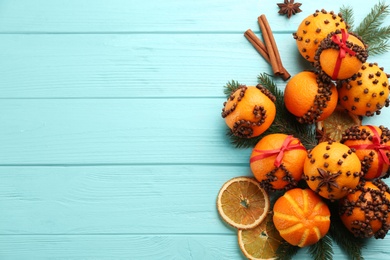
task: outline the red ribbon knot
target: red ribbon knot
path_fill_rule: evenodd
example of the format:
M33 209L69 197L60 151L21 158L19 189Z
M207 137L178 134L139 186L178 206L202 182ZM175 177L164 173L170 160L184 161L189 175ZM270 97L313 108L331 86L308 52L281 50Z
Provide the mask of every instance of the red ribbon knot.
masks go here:
M339 46L339 54L337 59L332 77L333 80L336 80L338 76L341 66L342 61L345 57L348 52L351 56L355 56L356 54L353 50L349 49L346 43L349 36L349 34L344 30L346 29L341 29L341 40L337 34L332 35L332 41Z
M279 167L281 165L284 154L286 151L295 150L306 150L304 146L300 143L298 139L294 139L292 135L288 135L279 149L265 150L261 150L255 149L253 150L261 154L254 156L250 159L250 163L269 157L276 155L277 155L274 164L275 167ZM294 144L291 143L295 140L298 140L298 143Z
M371 149L376 151L378 155L378 171L377 176L379 177L382 173L383 169L383 165L384 163L388 165L390 165L390 161L386 151L390 151L390 146L381 144L381 138L378 132L373 126L370 125L366 126L370 129L373 134L372 140L372 144L351 145L350 148L354 148L358 150L360 149L364 150L365 149Z

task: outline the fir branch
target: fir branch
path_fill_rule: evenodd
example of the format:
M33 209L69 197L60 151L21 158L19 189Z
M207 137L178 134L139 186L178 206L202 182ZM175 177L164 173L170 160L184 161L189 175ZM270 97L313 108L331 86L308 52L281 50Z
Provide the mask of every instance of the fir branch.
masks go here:
M310 246L308 250L314 260L332 260L333 258L332 240L329 235L326 235L316 243Z
M290 113L286 108L284 102L284 95L282 91L278 89L276 85L272 79L265 73L263 73L258 76L258 83L262 85L270 91L276 98L275 104L277 113L275 119L273 123L270 127L263 135L266 135L274 133L279 133L290 134L299 139L306 148L309 149L313 148L317 143L314 128L310 125L302 124L297 121L295 116Z
M226 97L228 97L233 93L241 86L243 86L237 81L232 80L231 82L229 81L224 87L224 95L225 93Z
M353 8L349 6L342 6L340 9L340 13L341 13L343 18L348 25L350 26L350 28L349 30L353 31L354 23L354 15Z
M386 41L382 41L384 42L377 42L370 45L368 51L370 55L373 55L382 54L386 52L390 51L390 44Z
M269 75L263 73L258 76L258 83L269 90L276 98L275 104L277 112L274 121L271 125L262 135L251 138L242 138L234 135L230 129L227 130L227 135L230 139L233 145L237 148L253 148L260 140L260 139L266 135L277 133L281 133L291 135L299 139L306 148L309 149L313 148L317 143L315 132L313 126L299 123L296 119L286 108L284 102L284 95L282 91L278 89L276 85ZM239 82L232 80L234 81L228 83L225 87L225 94L228 96L240 86Z
M363 260L364 258L362 255L362 249L364 248L366 240L359 238L355 237L345 226L342 222L339 216L337 203L333 203L329 202L328 205L331 212L331 223L329 233L330 236L348 256L352 260Z
M359 35L368 46L368 50L369 54L378 54L383 53L389 50L388 39L390 39L390 30L386 27L381 27L386 18L390 13L389 5L387 5L381 1L373 7L370 12L363 20L359 25L354 31L358 35ZM370 46L374 46L372 51Z
M365 38L370 35L372 31L381 26L386 16L389 14L388 5L386 5L381 1L372 8L370 12L363 20L356 29L355 32L362 37Z
M279 260L290 260L294 257L293 256L297 254L300 248L301 247L295 246L294 246L285 241L282 241L278 248L276 252L276 259Z
M232 144L237 148L252 148L259 142L262 137L262 135L256 137L250 138L242 138L235 135L233 133L231 130L232 129L227 129L227 133L226 134L229 138Z

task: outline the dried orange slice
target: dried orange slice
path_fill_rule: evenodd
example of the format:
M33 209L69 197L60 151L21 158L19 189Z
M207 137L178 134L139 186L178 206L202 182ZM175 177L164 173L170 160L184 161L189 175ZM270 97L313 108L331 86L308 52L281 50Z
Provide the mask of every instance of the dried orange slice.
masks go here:
M270 206L269 197L265 190L261 188L259 183L254 178L246 177L235 177L225 183L220 190L217 199L217 208L222 219L232 226L239 229L247 229L254 228L262 222L267 215Z
M262 259L274 259L276 256L276 252L280 245L283 239L279 234L274 225L272 219L272 214L270 211L267 215L265 220L259 225L253 229L243 230L238 230L238 240L239 246L243 254L249 259L259 260Z
M325 120L317 122L316 127L319 134L319 142L331 140L335 141L339 141L342 139L342 135L349 127L356 126L360 126L362 123L361 119L358 116L351 113L339 105L338 105L333 113L328 117Z

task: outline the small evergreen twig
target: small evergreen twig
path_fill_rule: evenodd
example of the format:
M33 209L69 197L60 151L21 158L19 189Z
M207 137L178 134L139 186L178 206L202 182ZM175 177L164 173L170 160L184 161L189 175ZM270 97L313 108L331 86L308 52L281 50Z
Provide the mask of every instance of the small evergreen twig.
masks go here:
M308 250L314 260L332 260L333 258L332 240L329 235L326 235L316 243L310 246Z
M301 247L295 246L294 246L285 241L283 241L279 246L276 252L276 259L279 260L291 260L298 252L300 248Z
M273 80L265 73L263 73L258 76L258 82L270 91L276 98L275 104L277 113L275 119L273 123L270 127L263 135L275 133L279 133L290 134L299 139L306 148L309 149L313 148L317 143L314 129L311 125L303 124L299 123L295 116L290 113L286 108L284 101L284 93L280 90L277 87Z
M354 31L358 35L359 35L368 46L368 50L369 54L380 54L385 52L389 50L388 40L390 39L390 26L381 27L385 19L390 13L389 5L387 5L381 1L373 7L370 12L362 21Z
M233 81L229 82L231 81L227 82L227 83L224 87L224 95L225 93L226 97L228 97L238 89L241 85L238 81L231 80Z
M340 9L340 13L341 13L343 18L348 25L350 26L350 28L349 30L353 31L354 25L354 13L352 7L348 6L342 6Z
M345 226L342 222L339 216L337 203L333 203L329 202L328 205L331 212L331 223L329 233L330 237L337 243L341 250L345 252L351 260L363 260L364 258L362 254L362 249L364 248L366 240L359 238L355 237Z

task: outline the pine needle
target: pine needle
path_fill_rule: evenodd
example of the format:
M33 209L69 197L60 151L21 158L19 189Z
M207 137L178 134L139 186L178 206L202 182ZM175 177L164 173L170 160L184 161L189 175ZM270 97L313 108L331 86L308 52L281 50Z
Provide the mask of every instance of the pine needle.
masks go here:
M354 15L353 8L349 6L342 6L340 9L340 13L341 13L343 18L348 25L350 26L350 28L349 30L353 31L354 23Z
M388 42L390 38L390 26L385 27L381 27L386 18L390 13L389 5L387 5L381 1L373 7L370 12L363 20L359 25L354 31L358 35L359 35L368 46L368 50L369 54L379 54L384 53L390 49Z
M294 257L293 256L297 254L300 248L301 247L295 246L294 246L285 241L283 241L279 246L276 252L276 259L279 260L290 260Z
M225 93L226 97L228 97L238 89L241 85L238 81L231 80L233 81L229 82L231 81L227 82L227 83L224 87L224 95Z
M362 251L365 245L366 240L359 238L355 237L345 226L342 222L339 216L337 203L328 203L329 208L331 212L331 224L330 229L328 233L334 241L338 244L342 251L343 251L348 255L349 259L354 260L363 260Z
M310 246L308 250L314 260L332 260L333 258L332 240L329 235L326 235L316 243Z
M317 143L315 132L313 126L305 124L302 124L297 121L295 116L290 113L286 108L284 102L284 93L279 89L277 87L273 80L265 73L263 73L258 76L258 83L262 85L270 91L276 98L275 104L277 113L275 119L273 123L270 127L263 135L275 133L282 133L292 135L300 140L304 146L308 149L313 148Z

